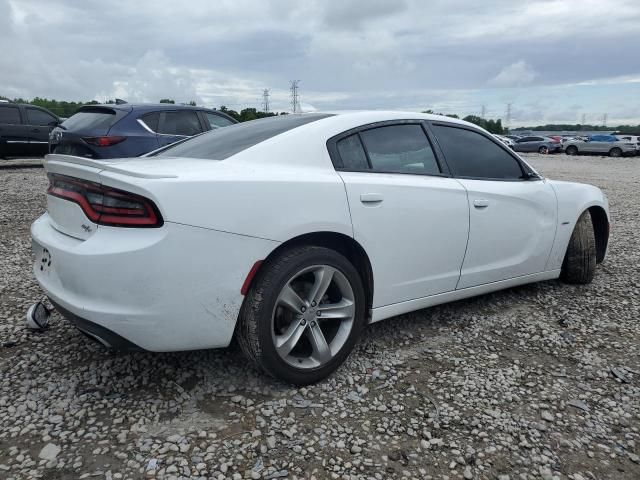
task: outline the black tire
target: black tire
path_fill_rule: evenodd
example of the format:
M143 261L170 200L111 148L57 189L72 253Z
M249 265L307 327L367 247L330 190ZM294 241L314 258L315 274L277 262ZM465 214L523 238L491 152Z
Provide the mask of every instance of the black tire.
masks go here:
M561 279L567 283L574 284L589 284L593 279L595 274L596 262L596 247L594 229L589 211L585 211L580 217L577 222L569 242L563 263L561 273Z
M567 155L576 155L578 154L578 150L577 147L576 147L572 145L572 146L567 147L565 151Z
M549 148L545 146L540 146L538 150L538 153L543 154L548 154L549 152Z
M6 142L0 140L0 159L5 159L7 155L7 149Z
M616 147L614 148L612 148L609 152L609 156L611 157L615 157L615 158L623 156L622 155L622 151L620 148Z
M319 381L334 372L345 360L353 348L365 324L365 296L361 278L353 265L342 255L333 250L319 246L303 245L288 249L263 264L245 299L240 313L236 330L236 337L244 355L259 368L270 375L295 385L306 385ZM350 332L341 348L326 364L313 368L296 368L283 360L276 350L272 334L272 320L279 294L297 272L314 265L328 265L342 273L353 291L355 311Z

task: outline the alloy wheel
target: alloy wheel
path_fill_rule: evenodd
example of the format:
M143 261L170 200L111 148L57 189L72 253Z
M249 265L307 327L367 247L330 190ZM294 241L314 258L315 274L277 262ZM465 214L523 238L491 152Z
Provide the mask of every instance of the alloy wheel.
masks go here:
M280 358L293 367L303 369L317 368L327 363L336 356L348 339L354 324L356 309L353 289L345 275L337 269L328 265L315 265L300 270L288 280L277 297L272 316L271 330L273 343Z

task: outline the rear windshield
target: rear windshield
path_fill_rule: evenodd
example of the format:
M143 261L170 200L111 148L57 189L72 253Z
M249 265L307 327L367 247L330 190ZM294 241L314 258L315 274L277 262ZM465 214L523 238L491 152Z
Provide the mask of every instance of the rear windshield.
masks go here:
M63 122L63 126L68 130L72 131L77 130L87 131L88 130L99 130L105 132L115 123L117 119L121 117L120 115L116 115L116 111L112 109L92 109L94 110L80 111Z
M223 160L244 150L275 136L303 125L332 116L331 114L324 114L309 113L305 114L294 114L271 117L241 123L217 129L180 143L154 154L154 156L179 157L186 157L217 160Z

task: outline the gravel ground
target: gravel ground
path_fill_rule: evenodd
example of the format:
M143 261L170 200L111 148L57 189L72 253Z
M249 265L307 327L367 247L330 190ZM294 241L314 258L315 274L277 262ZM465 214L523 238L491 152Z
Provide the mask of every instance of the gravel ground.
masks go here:
M640 479L640 321L640 244L639 237L640 159L530 155L529 160L543 173L553 178L591 182L603 188L611 202L613 235L607 260L590 286L571 286L552 281L522 287L409 314L371 326L340 372L318 385L297 389L272 381L247 366L237 349L169 354L111 354L82 335L56 314L46 333L28 333L23 327L24 311L41 294L31 274L29 224L43 211L46 180L41 169L0 170L0 479L155 478L367 478L600 479Z

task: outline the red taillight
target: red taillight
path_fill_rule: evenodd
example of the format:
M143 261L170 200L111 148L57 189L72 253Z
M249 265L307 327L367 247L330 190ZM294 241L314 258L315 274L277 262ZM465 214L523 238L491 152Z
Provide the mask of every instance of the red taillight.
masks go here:
M53 196L74 202L80 206L85 214L92 222L103 225L126 227L160 227L163 223L160 213L152 201L138 195L104 186L97 183L57 174L48 174L50 183L47 193Z
M123 136L102 136L100 137L84 137L83 140L87 143L96 146L104 147L105 146L111 146L126 140L127 137Z

